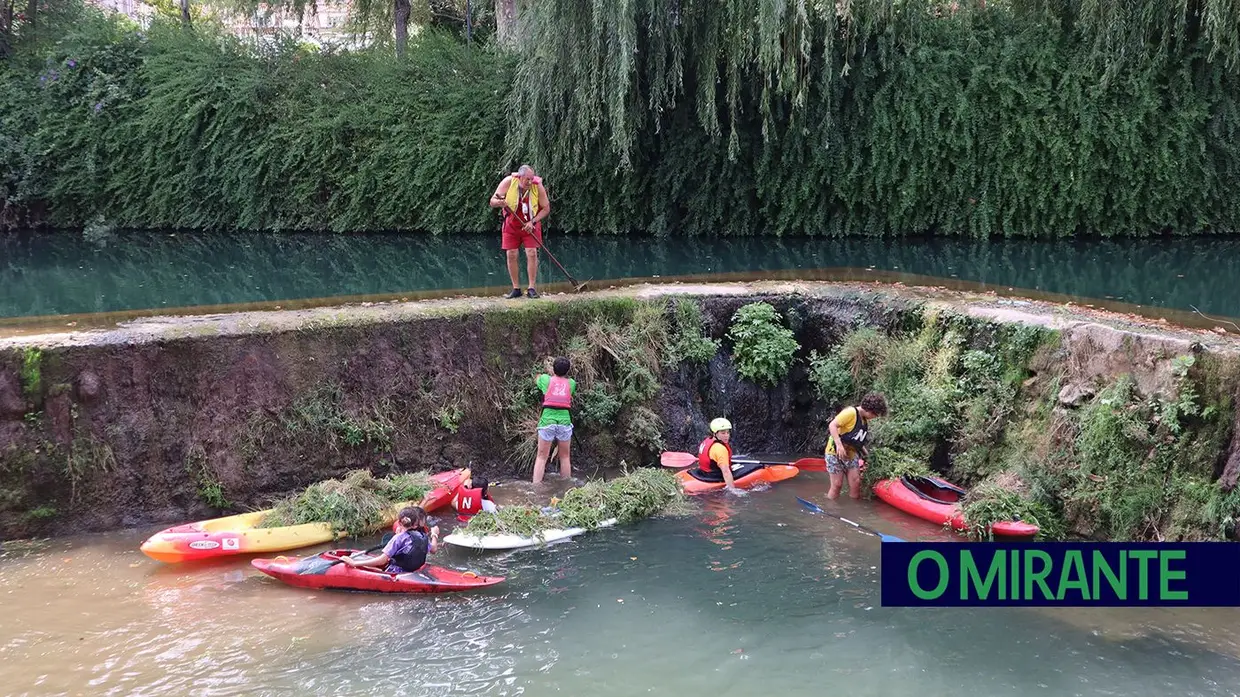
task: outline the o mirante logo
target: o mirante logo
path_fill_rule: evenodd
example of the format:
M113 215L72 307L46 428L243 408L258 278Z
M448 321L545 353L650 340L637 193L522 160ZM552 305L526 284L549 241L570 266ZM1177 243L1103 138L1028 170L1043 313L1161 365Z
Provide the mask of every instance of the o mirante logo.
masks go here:
M882 605L893 606L1240 606L1240 545L1232 543L1039 543L934 543L900 542L882 544Z

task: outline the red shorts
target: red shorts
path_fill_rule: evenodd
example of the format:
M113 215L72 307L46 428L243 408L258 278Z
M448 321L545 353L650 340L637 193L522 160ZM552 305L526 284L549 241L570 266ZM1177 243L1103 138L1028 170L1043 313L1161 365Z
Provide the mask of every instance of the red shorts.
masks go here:
M527 234L515 221L511 224L505 222L501 229L501 250L514 250L522 247L537 248L542 239L541 222L534 224L533 231Z

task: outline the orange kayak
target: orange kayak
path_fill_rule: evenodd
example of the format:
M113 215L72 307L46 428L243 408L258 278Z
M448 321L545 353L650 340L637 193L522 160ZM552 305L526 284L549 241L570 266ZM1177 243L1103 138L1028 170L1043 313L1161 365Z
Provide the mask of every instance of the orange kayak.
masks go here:
M270 510L263 510L175 526L154 534L141 545L141 551L151 558L166 563L177 563L246 554L278 552L331 542L343 536L325 522L269 528L258 527ZM453 492L468 469L457 469L433 475L432 479L436 485L419 503L428 513L446 506L450 501ZM413 502L406 502L393 507L387 514L394 520L400 508Z
M747 463L734 470L733 477L735 485L739 488L748 488L764 482L773 483L797 476L801 470L791 465L771 465L760 463ZM695 495L724 489L725 485L720 474L716 473L712 476L703 474L697 467L693 467L680 472L676 476L686 494Z
M899 479L879 480L872 489L881 500L906 513L940 525L949 525L957 531L966 531L968 527L958 503L968 493L963 489L937 477L922 477L906 476ZM997 521L991 524L991 531L998 536L1017 538L1032 538L1040 531L1038 526L1016 520L1012 521Z

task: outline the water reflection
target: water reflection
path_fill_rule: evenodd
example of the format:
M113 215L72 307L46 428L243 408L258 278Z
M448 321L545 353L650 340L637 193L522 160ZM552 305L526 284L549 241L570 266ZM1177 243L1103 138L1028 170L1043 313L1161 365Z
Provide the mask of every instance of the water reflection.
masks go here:
M508 284L497 237L357 234L226 234L120 232L88 237L80 233L0 234L0 317L22 317L284 301L309 298L374 296L448 289L501 288ZM838 268L896 272L978 283L991 288L1015 288L1225 315L1240 316L1240 296L1230 291L1240 279L1240 239L1219 238L1044 241L1003 240L979 242L950 239L898 240L752 237L710 240L627 237L552 237L546 242L577 279L620 279ZM564 280L549 259L544 258L539 278L544 285Z

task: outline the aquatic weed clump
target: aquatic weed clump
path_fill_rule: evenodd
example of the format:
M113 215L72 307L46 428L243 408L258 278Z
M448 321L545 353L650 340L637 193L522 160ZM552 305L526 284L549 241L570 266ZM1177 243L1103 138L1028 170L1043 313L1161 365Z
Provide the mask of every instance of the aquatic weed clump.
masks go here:
M969 537L980 540L993 540L994 536L990 529L992 524L1000 521L1017 520L1038 526L1037 539L1047 539L1056 540L1064 538L1066 533L1062 518L1043 503L1027 499L1016 492L998 485L994 482L985 482L970 490L961 503L961 508Z
M614 518L621 524L634 522L660 513L684 514L690 506L672 471L644 467L627 472L622 476L607 482L595 480L569 490L558 503L557 514L551 515L534 506L504 506L497 514L483 513L475 515L464 529L465 534L481 536L493 534L512 534L524 537L538 537L544 530L577 527L593 529L606 520Z
M376 532L391 522L395 509L402 505L419 503L434 486L428 472L402 473L376 479L368 470L353 470L342 479L329 479L312 485L303 492L280 500L258 526L264 528L323 522L330 524L334 530L352 535Z
M500 534L509 534L525 537L536 537L544 530L566 526L561 520L543 514L538 507L523 505L502 506L497 513L481 512L472 517L463 530L468 534L482 536Z
M866 470L862 474L863 488L868 490L881 480L890 479L897 479L907 476L920 477L935 476L925 460L900 450L884 447L876 447L872 449L870 458L866 460Z
M618 523L631 523L654 515L674 504L684 504L685 496L674 474L669 470L650 468L639 468L609 482L594 481L568 491L559 505L562 520L572 527L593 527L604 520L615 518Z

